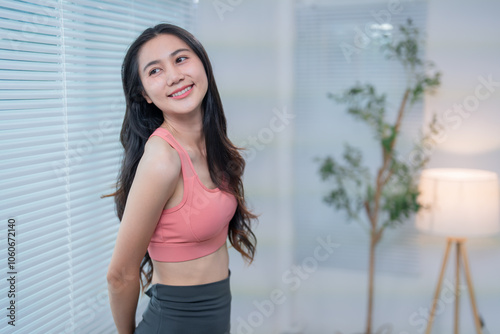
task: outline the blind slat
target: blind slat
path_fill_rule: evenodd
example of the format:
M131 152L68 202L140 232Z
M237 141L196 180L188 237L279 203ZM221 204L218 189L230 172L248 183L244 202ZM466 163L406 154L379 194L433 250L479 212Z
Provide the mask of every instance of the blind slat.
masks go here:
M56 7L58 2L54 1L47 1L46 4L52 4L54 7L48 6L41 6L38 4L34 4L27 2L18 1L12 0L2 0L2 7L4 7L1 12L2 17L4 15L9 15L16 14L21 15L25 18L29 18L34 19L35 17L33 14L37 14L36 18L44 17L51 18L58 18L58 11ZM28 16L30 13L33 16Z

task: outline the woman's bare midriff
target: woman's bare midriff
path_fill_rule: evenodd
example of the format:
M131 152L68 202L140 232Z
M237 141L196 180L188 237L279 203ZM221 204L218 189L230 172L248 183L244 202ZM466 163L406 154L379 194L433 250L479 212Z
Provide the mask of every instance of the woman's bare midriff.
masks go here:
M153 271L152 284L160 283L160 284L181 286L184 285L196 285L210 283L222 280L228 277L229 258L226 243L213 253L197 259L180 262L163 262L152 260L153 264Z

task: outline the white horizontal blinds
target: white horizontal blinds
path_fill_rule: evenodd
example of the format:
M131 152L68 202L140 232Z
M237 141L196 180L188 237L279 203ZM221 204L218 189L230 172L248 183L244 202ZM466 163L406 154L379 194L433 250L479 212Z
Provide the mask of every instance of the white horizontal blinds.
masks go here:
M66 333L95 333L106 327L112 332L112 324L107 295L106 272L118 227L118 223L111 198L99 199L100 195L111 193L119 166L121 149L118 139L119 128L123 119L124 105L120 73L120 68L127 46L137 35L138 27L126 28L131 16L123 13L120 7L109 5L105 2L89 1L63 1L62 6L63 12L62 21L68 126L68 146L71 157L70 176L71 191L68 203L71 209L71 243L70 241L73 316L64 320Z
M0 110L1 190L0 194L2 230L6 231L6 220L13 217L16 221L16 327L8 326L5 316L0 325L0 332L9 333L14 328L20 333L49 332L70 315L71 292L68 256L69 220L70 213L66 202L69 184L66 175L62 175L62 183L54 174L53 161L65 162L65 116L63 98L63 83L58 5L56 1L33 3L6 0L0 4ZM0 261L6 265L6 232L2 235ZM2 293L0 304L6 306L12 300ZM1 284L2 291L7 291L5 278ZM49 310L54 310L52 317L43 317Z
M388 106L387 111L388 119L394 120L406 82L402 67L399 63L386 60L377 45L377 38L366 33L366 26L378 25L380 33L388 32L394 36L398 33L398 26L411 17L416 27L425 29L426 9L425 2L401 2L396 12L389 9L388 2L368 3L335 4L318 1L297 2L295 16L296 29L294 61L295 73L294 101L297 115L295 123L295 141L294 150L296 174L310 176L295 179L295 189L300 189L295 198L297 202L294 211L298 235L302 235L295 254L297 261L309 256L319 231L327 231L342 246L335 250L337 255L329 260L329 266L366 270L368 257L368 235L354 222L347 225L344 213L339 213L321 201L331 188L329 184L321 181L318 173L319 165L312 159L329 155L341 160L344 142L363 149L365 165L371 166L372 174L380 161L380 149L373 142L373 135L365 124L353 121L352 116L347 115L346 108L326 97L329 92L339 94L357 82L374 84L378 93L387 93ZM413 228L409 220L405 226L386 231L383 242L378 246L377 270L410 274L418 271L417 254L414 246ZM407 116L402 128L403 137L401 150L408 149L411 140L420 130L423 117L422 105L417 105ZM393 26L393 30L382 30L389 25L381 26L386 22Z
M0 205L2 222L14 217L17 222L17 257L18 281L16 333L111 333L115 331L107 294L106 273L119 226L112 199L100 199L101 195L113 192L122 152L118 137L125 109L120 75L121 65L126 49L136 36L146 28L161 22L173 23L192 30L194 10L192 1L47 1L43 0L23 1L6 0L0 4L0 114L1 182ZM6 241L3 234L0 258L6 264ZM0 333L12 330L5 321L0 324ZM4 293L0 298L2 306L9 302ZM7 286L4 279L1 284L4 292Z

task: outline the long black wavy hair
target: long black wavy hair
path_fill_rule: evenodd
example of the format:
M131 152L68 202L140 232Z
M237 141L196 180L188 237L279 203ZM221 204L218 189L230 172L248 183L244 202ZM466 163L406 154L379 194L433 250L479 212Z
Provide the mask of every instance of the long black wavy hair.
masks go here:
M145 43L159 35L164 34L174 35L184 41L196 54L203 64L208 82L208 90L202 102L203 122L203 130L206 146L208 167L212 181L222 190L231 193L236 197L238 204L236 211L229 224L228 236L231 244L249 264L253 261L257 239L251 229L252 220L258 218L246 207L242 178L245 162L240 153L238 148L234 146L227 136L226 118L213 74L212 67L207 54L200 42L189 32L175 25L163 23L147 29L130 45L123 62L121 75L126 103L126 110L119 139L124 149L124 154L118 179L116 192L108 196L114 196L118 219L122 219L127 197L135 175L138 164L143 154L145 144L151 134L164 122L163 113L153 104L149 104L142 95L143 89L139 74L138 61L138 52ZM152 261L147 251L140 265L141 283L143 292L151 284L153 271Z

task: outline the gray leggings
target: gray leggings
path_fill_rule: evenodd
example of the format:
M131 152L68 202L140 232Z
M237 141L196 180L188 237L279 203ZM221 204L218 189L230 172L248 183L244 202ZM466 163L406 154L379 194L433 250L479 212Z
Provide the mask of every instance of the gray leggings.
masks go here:
M136 328L133 334L201 334L205 333L216 334L230 334L231 297L230 286L230 270L228 278L212 283L190 286L175 286L160 284L153 284L145 293L150 297L150 301L142 316L143 318Z

